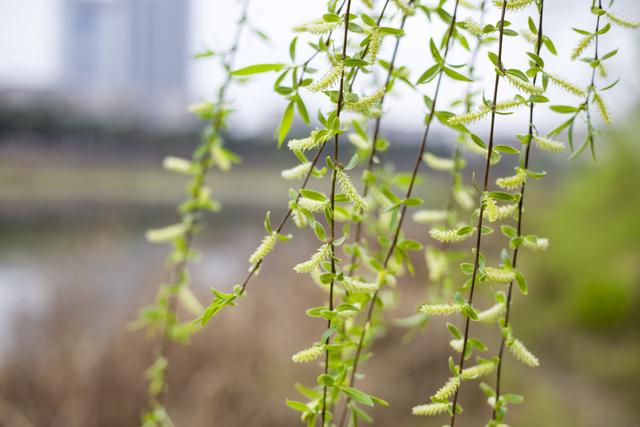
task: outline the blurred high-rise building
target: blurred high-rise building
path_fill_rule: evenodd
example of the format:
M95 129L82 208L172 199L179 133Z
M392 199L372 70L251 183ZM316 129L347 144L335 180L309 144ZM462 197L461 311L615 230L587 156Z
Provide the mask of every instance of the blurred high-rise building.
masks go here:
M90 109L95 113L114 113L142 119L147 122L169 126L177 124L184 119L187 80L186 75L187 45L187 2L180 0L64 0L63 15L63 39L62 90L76 106Z

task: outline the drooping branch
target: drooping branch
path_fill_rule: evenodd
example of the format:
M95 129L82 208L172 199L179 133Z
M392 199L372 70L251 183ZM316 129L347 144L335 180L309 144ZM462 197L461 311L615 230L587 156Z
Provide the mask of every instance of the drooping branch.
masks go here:
M502 2L500 22L498 28L499 33L498 42L498 49L494 87L491 108L491 120L487 153L484 172L483 187L483 196L488 191L488 187L491 165L491 157L493 152L495 131L496 107L498 100L499 85L502 74L502 61L505 21L507 5L507 1ZM475 231L477 235L475 246L475 254L472 276L467 304L472 305L480 261L480 254L482 238L482 228L485 208L485 204L481 202L477 224ZM465 359L466 350L469 338L470 320L470 316L465 316L465 324L462 349L458 364L458 372L463 372ZM456 408L459 392L461 387L459 385L454 392L452 411L450 426L454 427L457 413Z
M493 419L497 417L497 412L496 408L501 395L501 378L503 362L503 357L506 344L506 338L503 334L500 345L498 356L498 362L496 370L496 404L493 411ZM523 181L519 191L520 196L518 204L517 217L517 236L522 236L524 196L525 196L526 181ZM540 0L538 29L536 45L536 55L540 56L543 40L543 30L544 0ZM508 286L504 326L509 328L514 281L511 281ZM529 106L529 121L527 137L529 141L533 141L534 131L534 117L535 103L531 102ZM531 152L533 143L531 142L526 145L524 160L524 169L528 170ZM517 245L512 254L512 265L514 269L517 267L519 248ZM537 83L539 72L533 77L533 85Z

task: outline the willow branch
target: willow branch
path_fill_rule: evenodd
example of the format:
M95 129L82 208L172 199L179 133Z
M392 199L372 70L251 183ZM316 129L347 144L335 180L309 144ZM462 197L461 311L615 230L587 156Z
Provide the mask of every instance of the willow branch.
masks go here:
M227 91L232 82L231 70L235 61L240 42L247 20L250 0L245 0L242 8L241 15L238 21L231 46L223 65L226 72L226 76L217 93L217 106L225 105ZM188 267L189 254L192 248L197 222L203 212L203 208L197 208L191 214L194 218L184 236L186 256L176 263L171 276L174 284L184 276ZM193 200L198 200L203 189L204 183L211 166L211 157L210 150L206 150L199 163L199 174L196 176L191 196ZM167 324L165 324L158 353L160 357L169 355L172 341L167 331ZM169 314L175 317L177 309L177 296L170 294L167 301ZM223 116L219 113L213 121L213 133L217 134L221 131L223 124ZM164 387L156 398L162 405L166 392L166 387Z
M488 148L484 173L483 190L483 194L488 190L488 186L491 164L491 158L493 151L495 129L496 107L500 80L503 66L502 61L504 30L504 23L507 5L507 1L502 2L501 16L499 24L499 40L498 55L496 67L495 79L491 109L491 119ZM483 223L484 213L484 203L481 203L476 229L477 237L475 247L475 254L474 265L469 296L467 303L472 304L479 266L482 235L481 231ZM458 365L459 372L463 372L465 356L469 336L470 318L466 315L465 322L465 329L462 349ZM450 426L454 427L456 416L456 407L461 385L455 392L453 402L453 407Z
M302 185L299 187L295 201L297 203L302 196L300 191L306 188L310 179L314 169L320 158L326 143L323 143L311 161L311 166L304 178ZM240 295L244 293L250 281L256 274L260 267L263 263L264 259L262 259L255 264L254 264L245 277L241 285ZM280 233L288 222L293 212L293 208L289 208L274 231ZM378 25L381 23L386 11L387 6L390 0L386 0L386 1L377 21ZM351 78L349 85L349 91L352 88L357 76L357 67L356 71ZM304 64L305 68L316 56L319 52L315 52ZM361 60L367 55L369 44L367 46L361 55ZM332 33L329 33L325 43L328 44ZM338 13L347 1L348 0L345 0L338 10ZM303 77L302 72L299 81L302 81Z
M506 344L506 338L504 335L501 340L498 357L496 380L496 403L500 397L503 356ZM524 198L525 194L526 182L523 182L520 189L520 197L518 207L517 236L522 236ZM543 22L544 0L540 0L540 5L538 29L536 47L536 54L540 55L543 37ZM505 327L509 327L514 282L512 281L509 285L507 297L505 317ZM529 106L529 114L528 141L532 140L534 128L533 126L534 118L535 103L531 102ZM524 166L527 171L530 159L532 143L526 145ZM516 269L519 250L519 245L513 250L512 261L512 267ZM533 84L536 85L538 74L537 72L533 79ZM493 415L494 420L497 413L494 406Z
M377 146L376 142L380 133L382 114L376 118L374 126L374 131L372 135L372 148L368 159L366 171L370 172L373 170L374 160L377 154ZM389 89L389 85L395 68L395 63L399 49L401 38L399 37L396 41L385 82L385 92L380 100L381 108L384 106L384 102ZM361 239L362 227L362 221L357 221L356 228L354 235L354 243L359 243ZM355 250L351 259L349 273L351 275L355 272L358 259L358 254ZM363 190L363 197L367 197L370 187L368 182L365 182ZM408 16L404 14L401 22L400 29L404 29ZM409 4L413 3L413 0Z
M411 197L417 176L427 144L431 126L436 110L443 74L443 70L439 70L438 76L431 109L428 115L425 128L415 160L409 185L404 199L407 199ZM374 294L368 306L366 321L359 338L350 379L350 387L355 384L357 370L363 347L366 334L372 318L376 300L378 296L380 287ZM383 268L386 269L390 260L394 254L395 250L406 214L407 209L407 205L402 205L400 212L398 223L395 229L389 249L384 259ZM452 36L457 18L457 13L459 0L456 0L451 23L448 29L445 45L445 51L443 55L443 61L446 61L449 51Z

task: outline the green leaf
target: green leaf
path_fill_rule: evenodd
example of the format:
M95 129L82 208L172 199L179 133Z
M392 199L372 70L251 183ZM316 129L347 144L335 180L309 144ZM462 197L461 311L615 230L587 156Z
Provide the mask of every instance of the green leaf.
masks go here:
M284 64L278 64L257 64L249 66L236 70L232 71L231 74L237 76L244 76L261 73L273 71L280 71L284 66Z
M559 105L555 105L550 107L551 110L558 113L565 114L578 112L579 110L578 108L571 106Z
M182 236L186 233L187 227L182 223L178 223L163 228L150 230L146 232L145 236L147 240L153 243L166 242Z
M457 339L462 339L463 337L462 333L461 332L456 326L451 323L447 323L447 327L450 333Z
M298 401L295 401L287 399L286 402L287 406L288 406L293 409L300 412L310 412L310 410L306 404Z
M518 271L516 271L516 280L518 284L519 288L523 295L527 295L528 291L527 285L524 276Z
M514 394L505 394L501 396L506 402L514 404L520 404L524 402L524 398L520 395Z
M452 69L447 67L443 67L443 70L446 75L455 80L469 82L474 81L465 76L457 72Z
M519 150L509 145L496 145L494 148L495 151L497 151L509 154L519 154L520 152Z
M394 35L395 36L400 36L404 35L404 30L398 28L386 27L380 27L379 30L382 34Z
M319 385L328 386L333 386L334 384L334 380L330 375L326 374L322 374L317 377L317 382Z
M287 106L282 117L278 130L278 147L281 146L289 131L291 127L293 121L294 113L294 103L290 102Z
M301 188L300 193L302 196L311 200L319 201L323 202L327 200L326 196L322 193L314 190L306 189L302 189Z
M355 401L359 403L364 404L368 406L374 406L374 402L372 398L367 394L362 391L352 387L344 386L340 388L344 393Z
M440 71L441 67L439 64L435 64L429 68L421 75L416 84L420 84L427 83L434 79L439 71Z
M314 225L314 231L316 235L316 236L320 241L325 242L327 237L324 228L321 223L316 221Z

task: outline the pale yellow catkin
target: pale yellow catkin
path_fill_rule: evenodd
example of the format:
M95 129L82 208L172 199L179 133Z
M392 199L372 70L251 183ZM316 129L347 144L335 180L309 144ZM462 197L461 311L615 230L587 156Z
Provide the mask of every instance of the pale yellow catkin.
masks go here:
M589 34L582 38L578 43L572 52L571 59L574 60L578 59L582 53L591 43L595 37L595 34Z
M537 238L531 239L525 238L522 242L522 246L533 251L543 251L547 249L549 245L549 240L546 238Z
M540 150L555 153L561 152L565 150L565 146L562 142L556 141L546 137L538 136L533 136L533 140L535 144Z
M514 270L504 268L486 267L485 269L486 277L487 281L494 283L501 284L508 284L514 280L516 276Z
M419 416L432 416L442 414L448 411L450 405L447 403L430 403L416 406L412 408L412 414Z
M470 237L472 233L458 234L458 229L451 230L440 228L434 228L429 231L430 236L434 239L442 243L449 243L462 241Z
M330 255L330 247L328 244L324 244L313 254L309 260L302 263L298 264L294 267L294 271L298 273L309 273L321 265Z
M560 88L571 94L584 98L586 95L586 91L582 88L563 77L557 74L553 73L548 73L547 75L550 81Z
M344 68L344 64L340 63L327 70L321 78L313 82L308 88L312 92L318 92L322 91L327 90L333 87L342 75Z
M394 2L399 10L401 10L403 14L409 16L413 16L415 13L415 9L411 6L409 4L406 0L394 0Z
M331 32L332 31L341 25L342 21L332 22L328 22L321 19L322 18L306 22L293 27L293 31L298 33L305 32L319 35Z
M611 123L611 116L608 108L602 97L598 93L594 93L593 98L599 113L601 117L605 124L610 125Z
M544 93L544 89L520 78L510 74L506 74L506 79L518 90L524 93L532 95L541 95Z
M511 190L519 188L526 180L526 172L520 168L516 168L516 172L513 176L503 177L496 179L496 185L503 189Z
M604 14L610 21L622 27L632 29L640 28L640 21L632 21L622 17L617 14L613 12L608 11Z
M534 0L497 0L493 0L493 4L497 7L502 7L506 1L506 8L509 10L516 10L524 8L534 3Z
M277 241L277 236L275 232L264 237L261 243L251 256L250 255L249 262L252 264L256 264L261 261L273 250L275 246Z
M508 346L509 349L516 359L517 359L526 365L530 367L538 367L540 363L538 358L526 348L522 342L518 339L514 339Z
M418 310L430 316L445 316L455 314L460 312L464 309L465 305L461 304L436 304L434 305L430 304L426 304L422 306Z
M368 113L371 109L377 105L385 93L385 87L380 87L374 92L370 95L359 98L357 101L343 104L345 111L349 111L361 113Z
M454 395L460 385L461 381L458 376L449 378L447 382L434 394L433 399L440 401L447 400Z
M377 290L379 286L377 284L364 282L347 276L344 276L342 283L347 291L351 293L373 293Z
M323 355L324 351L322 346L318 344L314 344L314 345L297 353L292 356L292 361L296 363L308 363L313 362L319 359Z
M494 370L496 366L496 362L484 362L477 365L467 368L463 369L461 376L463 380L467 380L476 379L485 376L489 374Z
M286 180L296 180L304 178L308 174L311 169L312 165L310 162L306 162L292 168L281 171L281 177Z
M336 170L337 175L336 178L340 186L341 190L346 196L354 205L357 209L364 211L368 209L368 204L366 200L359 195L349 176L341 169Z

